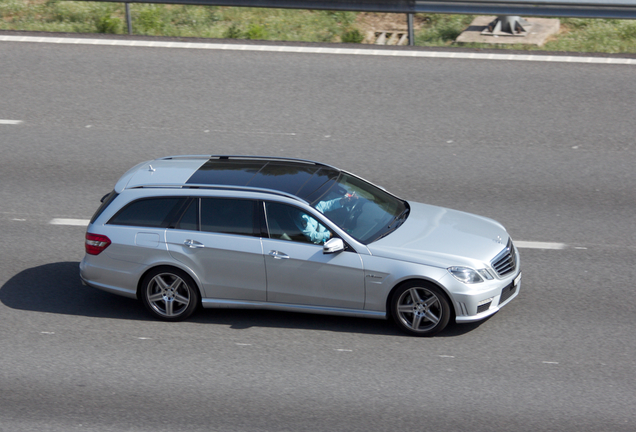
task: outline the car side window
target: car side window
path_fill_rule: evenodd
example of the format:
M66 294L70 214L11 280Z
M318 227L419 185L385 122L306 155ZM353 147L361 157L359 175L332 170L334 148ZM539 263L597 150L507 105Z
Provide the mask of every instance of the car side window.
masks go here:
M179 197L161 197L157 198L147 198L134 201L128 204L118 212L109 220L108 224L162 228L166 228L181 210L187 199Z
M266 216L269 233L270 238L305 243L322 244L333 235L330 230L309 214L298 208L290 205L271 202L266 202Z
M260 228L258 229L256 206L256 201L239 199L215 198L201 198L200 206L200 231L251 236L260 236Z
M197 231L199 230L199 198L194 198L190 203L185 211L179 220L175 225L176 229L184 230Z

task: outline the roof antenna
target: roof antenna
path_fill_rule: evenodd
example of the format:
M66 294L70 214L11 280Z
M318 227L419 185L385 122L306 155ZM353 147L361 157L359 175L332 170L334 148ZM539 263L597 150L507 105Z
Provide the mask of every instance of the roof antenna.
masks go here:
M149 164L149 166L148 171L150 172L154 172L157 170L153 168L152 165Z

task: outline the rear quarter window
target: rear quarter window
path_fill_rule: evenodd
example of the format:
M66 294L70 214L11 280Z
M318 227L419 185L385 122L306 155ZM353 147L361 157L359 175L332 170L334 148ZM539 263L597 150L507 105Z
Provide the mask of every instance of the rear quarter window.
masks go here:
M147 227L166 228L179 215L188 198L174 197L161 197L159 198L147 198L134 201L128 204L118 212L109 220L108 224L115 225L140 226Z

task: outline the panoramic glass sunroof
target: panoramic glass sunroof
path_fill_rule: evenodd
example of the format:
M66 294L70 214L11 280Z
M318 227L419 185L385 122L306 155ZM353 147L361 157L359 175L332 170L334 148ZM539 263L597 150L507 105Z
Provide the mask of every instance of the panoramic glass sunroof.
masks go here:
M238 160L209 160L198 169L190 178L186 183L193 184L228 185L245 186L263 166L264 161Z
M207 162L187 180L187 184L197 184L247 186L277 190L295 195L304 199L324 189L326 185L338 177L339 173L337 170L327 167L294 162L239 159L214 159Z

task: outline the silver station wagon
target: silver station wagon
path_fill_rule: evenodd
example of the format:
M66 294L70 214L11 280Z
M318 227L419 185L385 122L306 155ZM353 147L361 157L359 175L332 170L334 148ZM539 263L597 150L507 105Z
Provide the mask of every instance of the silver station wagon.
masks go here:
M376 318L392 318L400 329L415 336L430 336L444 329L451 319L459 323L479 321L497 312L519 293L521 275L519 254L505 228L494 220L449 209L404 200L352 174L329 165L300 159L242 156L173 156L141 163L122 176L111 193L107 194L88 225L85 242L86 254L80 265L81 279L86 285L127 297L140 299L151 314L160 319L171 321L187 319L200 305L206 308L252 308Z

